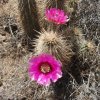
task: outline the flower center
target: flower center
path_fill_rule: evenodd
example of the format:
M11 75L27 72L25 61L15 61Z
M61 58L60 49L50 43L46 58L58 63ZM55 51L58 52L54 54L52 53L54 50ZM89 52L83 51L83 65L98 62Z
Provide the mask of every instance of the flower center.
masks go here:
M51 70L51 66L48 64L47 63L43 63L40 68L41 72L45 73L49 73Z

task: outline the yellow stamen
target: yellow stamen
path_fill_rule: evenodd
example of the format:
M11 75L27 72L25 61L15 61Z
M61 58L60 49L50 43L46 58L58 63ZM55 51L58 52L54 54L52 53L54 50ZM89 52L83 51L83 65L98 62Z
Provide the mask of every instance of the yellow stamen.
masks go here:
M49 73L51 70L51 68L49 64L43 63L45 64L42 64L40 68L41 72L45 73Z

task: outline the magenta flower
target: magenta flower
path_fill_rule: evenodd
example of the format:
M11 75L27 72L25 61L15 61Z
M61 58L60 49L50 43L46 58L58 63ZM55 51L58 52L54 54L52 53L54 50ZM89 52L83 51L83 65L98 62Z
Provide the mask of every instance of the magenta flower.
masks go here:
M64 24L69 21L68 15L65 15L64 11L59 9L53 8L49 8L51 9L47 9L45 13L46 19L47 20L52 22L56 24Z
M52 82L56 82L58 79L62 77L62 73L61 68L62 64L51 55L47 54L42 54L36 57L32 58L31 59L29 62L29 72L31 79L37 81L37 83L43 85L47 86L51 84Z

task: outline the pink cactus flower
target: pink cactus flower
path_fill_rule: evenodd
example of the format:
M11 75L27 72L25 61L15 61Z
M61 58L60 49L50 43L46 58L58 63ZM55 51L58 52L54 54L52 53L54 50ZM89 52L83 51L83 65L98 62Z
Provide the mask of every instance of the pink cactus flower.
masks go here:
M49 8L51 9L47 9L45 12L46 19L45 17L45 19L52 22L56 24L64 24L69 21L68 15L65 15L64 11L59 9L53 8Z
M53 82L55 82L60 78L62 77L62 73L61 68L62 64L51 55L47 54L41 54L41 55L31 58L29 62L29 74L32 80L37 81L37 83L41 85L48 86Z

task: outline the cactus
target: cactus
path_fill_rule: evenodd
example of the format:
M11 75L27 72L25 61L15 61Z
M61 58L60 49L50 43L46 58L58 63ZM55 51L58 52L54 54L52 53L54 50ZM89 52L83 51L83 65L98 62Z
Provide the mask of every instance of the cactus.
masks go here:
M35 45L35 51L34 51L36 56L37 55L38 55L42 53L49 53L53 55L63 63L65 64L66 62L66 65L68 61L69 62L73 54L73 52L71 48L71 44L66 40L62 34L57 34L57 32L51 31L45 31L45 30L39 34L37 39L36 39L34 43Z

